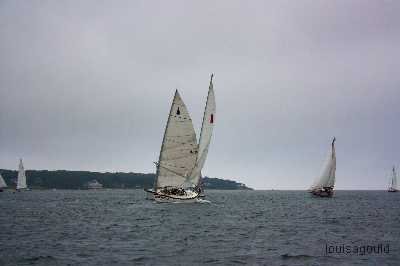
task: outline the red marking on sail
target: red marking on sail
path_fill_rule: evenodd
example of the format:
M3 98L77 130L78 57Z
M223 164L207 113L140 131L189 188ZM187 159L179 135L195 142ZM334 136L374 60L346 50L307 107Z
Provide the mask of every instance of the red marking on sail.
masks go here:
M211 113L210 120L211 125L214 121L214 117L213 114L212 115Z

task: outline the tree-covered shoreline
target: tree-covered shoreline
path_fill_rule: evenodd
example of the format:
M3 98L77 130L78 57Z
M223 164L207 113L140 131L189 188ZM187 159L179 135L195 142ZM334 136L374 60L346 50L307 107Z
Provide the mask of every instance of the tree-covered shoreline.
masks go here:
M155 176L153 173L143 173L103 172L78 171L60 170L51 171L47 170L26 170L27 180L28 187L40 189L83 189L89 181L96 180L102 184L103 184L104 188L149 188L153 187ZM250 189L243 184L235 181L217 178L203 177L203 188L208 189L244 190ZM17 171L14 170L0 169L0 174L1 174L10 188L15 187L15 182L17 178Z

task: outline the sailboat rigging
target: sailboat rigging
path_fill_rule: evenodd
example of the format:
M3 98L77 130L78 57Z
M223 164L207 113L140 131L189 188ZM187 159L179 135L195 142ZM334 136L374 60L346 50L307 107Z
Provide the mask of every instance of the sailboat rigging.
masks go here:
M195 202L201 193L201 171L205 163L212 135L215 119L215 113L216 109L213 85L213 75L211 75L209 89L203 119L199 142L197 142L195 131L188 111L177 89L176 90L169 114L158 161L156 164L157 169L155 183L153 189L146 189L147 192L151 193L154 199L159 202Z

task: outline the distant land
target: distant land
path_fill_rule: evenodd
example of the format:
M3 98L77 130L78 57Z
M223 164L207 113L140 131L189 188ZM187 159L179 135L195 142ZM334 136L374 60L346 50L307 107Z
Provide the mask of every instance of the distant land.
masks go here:
M80 171L58 170L53 171L43 170L26 170L27 181L28 187L40 189L84 189L89 181L96 180L102 184L106 188L150 188L154 186L155 174L151 173L147 174L141 173L129 173L117 172L113 173L109 172L102 173L100 172ZM246 186L246 185L235 181L217 178L203 177L203 188L208 189L235 190L252 190ZM17 176L17 171L13 170L0 169L0 174L2 175L9 187L15 187Z

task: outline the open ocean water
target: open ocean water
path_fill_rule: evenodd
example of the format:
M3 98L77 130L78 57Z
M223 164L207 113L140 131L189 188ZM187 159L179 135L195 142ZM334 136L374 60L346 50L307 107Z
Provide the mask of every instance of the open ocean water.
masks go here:
M206 191L207 198L212 203L194 204L159 204L145 199L145 193L141 190L106 190L88 191L48 190L17 193L7 192L0 193L0 265L194 265L200 264L225 265L400 265L400 193L388 193L384 191L337 191L333 199L313 198L304 191ZM351 247L351 253L340 253L340 247ZM327 247L331 251L336 248L337 252L327 252ZM371 253L372 245L376 249Z

